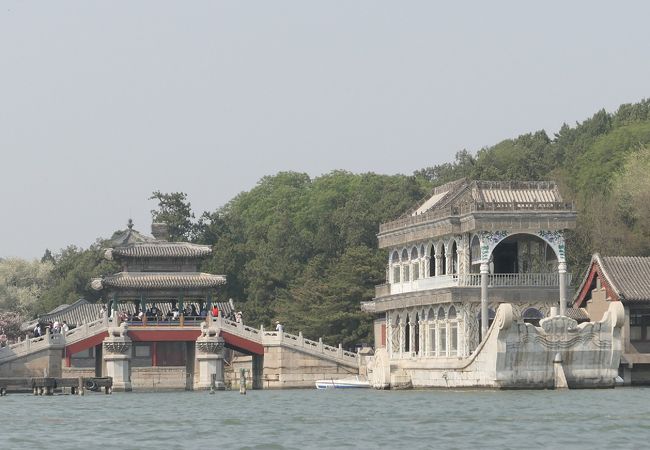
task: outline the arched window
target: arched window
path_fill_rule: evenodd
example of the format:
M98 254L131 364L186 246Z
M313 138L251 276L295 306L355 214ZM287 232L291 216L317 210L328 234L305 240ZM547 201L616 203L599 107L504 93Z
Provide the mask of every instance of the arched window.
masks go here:
M419 270L420 272L419 258L418 250L414 246L411 252L411 261L413 265L413 269L412 278L414 281L418 279L419 279Z
M451 306L449 310L448 317L448 324L447 328L448 332L449 352L450 356L456 356L458 353L458 324L456 310L454 306Z
M405 330L404 347L403 347L405 352L410 352L412 351L410 343L410 338L412 330L411 329L411 324L409 315L408 314L406 315Z
M438 356L446 357L448 355L447 350L447 343L446 320L446 315L444 310L441 306L438 310L437 317L438 339L439 337L438 353L437 351Z
M470 257L471 273L480 273L480 262L481 258L480 241L478 235L474 235L471 241L470 250Z
M419 323L420 319L419 314L416 313L415 317L415 321L413 326L414 330L414 347L413 351L415 355L419 355L420 353L419 343L420 337L420 325Z
M530 323L536 326L539 326L540 321L545 316L537 309L532 307L527 309L522 313L522 318L525 323Z
M430 249L429 271L429 276L431 277L436 276L435 252L435 248L433 244L432 246L431 244Z
M458 260L457 245L456 241L453 241L450 251L451 255L451 266L449 269L449 273L452 274L457 274L458 272L458 266L459 262Z
M427 315L428 329L429 334L427 339L428 347L427 352L429 356L436 356L436 323L434 309L430 308Z
M391 261L393 269L393 283L399 283L401 282L400 275L400 264L399 255L397 251L394 251L392 255Z
M391 340L391 349L393 354L398 354L400 351L400 347L401 343L400 342L400 318L399 314L396 314L393 322L392 323L392 335L390 336Z
M403 248L402 255L402 263L403 281L406 282L410 281L409 260L409 255L407 250Z
M440 245L441 250L440 254L437 259L439 261L440 265L440 275L446 275L447 273L446 251L444 244Z

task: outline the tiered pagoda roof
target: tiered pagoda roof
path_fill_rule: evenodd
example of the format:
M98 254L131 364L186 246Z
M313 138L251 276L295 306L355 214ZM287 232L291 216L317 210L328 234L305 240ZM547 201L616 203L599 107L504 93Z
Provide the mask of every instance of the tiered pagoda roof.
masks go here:
M167 228L161 224L153 224L152 229L154 233L154 237L145 235L133 229L133 222L129 220L127 230L116 232L109 241L109 247L105 255L107 259L120 258L128 259L133 258L200 258L208 256L212 253L211 247L207 245L202 245L185 242L172 242L168 241Z
M105 257L110 260L119 260L122 264L122 271L109 276L92 280L91 285L95 290L106 290L130 293L155 291L168 293L174 291L193 292L210 290L226 283L226 276L205 273L197 271L200 260L212 254L212 246L181 242L169 242L166 224L152 224L153 237L144 235L133 229L133 223L129 220L128 229L115 233L109 242Z

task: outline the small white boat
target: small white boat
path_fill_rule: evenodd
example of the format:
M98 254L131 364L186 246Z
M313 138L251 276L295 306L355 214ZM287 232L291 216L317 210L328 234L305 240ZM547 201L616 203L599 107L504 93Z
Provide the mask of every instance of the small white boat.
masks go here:
M368 388L371 386L367 380L362 380L357 376L352 378L338 379L325 379L317 380L315 383L317 389L338 389L361 388Z

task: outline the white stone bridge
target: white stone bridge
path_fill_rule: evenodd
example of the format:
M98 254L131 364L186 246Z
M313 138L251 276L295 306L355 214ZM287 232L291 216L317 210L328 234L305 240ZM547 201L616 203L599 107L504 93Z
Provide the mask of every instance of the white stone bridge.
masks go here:
M296 334L254 328L244 324L219 317L202 320L189 320L169 322L128 323L127 336L138 341L196 341L202 334L202 326L210 330L212 334L222 338L225 346L253 357L252 377L254 388L280 388L313 387L316 379L346 377L359 372L359 357L357 353L346 351L340 345L336 347L325 345L321 340L315 341L303 338L302 333ZM72 355L103 343L109 337L109 329L117 326L117 320L102 318L81 325L63 334L47 332L44 336L25 340L0 349L0 376L42 376L45 371L51 376L60 376L70 365ZM199 370L199 365L191 364Z

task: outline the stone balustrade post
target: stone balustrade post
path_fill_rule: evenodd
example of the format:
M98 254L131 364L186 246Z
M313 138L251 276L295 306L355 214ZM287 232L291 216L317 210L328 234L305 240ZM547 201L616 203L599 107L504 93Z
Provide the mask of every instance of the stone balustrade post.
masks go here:
M196 359L199 367L199 379L194 389L210 389L225 390L224 377L224 349L225 343L223 338L218 335L218 330L208 327L202 330L202 335L197 340L195 344Z
M304 347L304 339L303 335L301 331L299 331L298 336L298 341L300 345Z
M120 327L109 327L108 331L108 335L103 342L103 358L106 364L107 375L113 378L113 391L132 391L130 376L131 372L131 348L132 342L127 333L128 326L125 321Z
M425 340L426 330L426 325L425 327L426 322L424 320L420 320L418 330L419 330L418 339L419 340L418 345L418 351L417 356L425 355L425 346L426 338Z
M481 335L483 340L486 337L489 325L488 298L488 281L489 267L487 263L481 263L480 267L481 281Z
M319 338L318 343L318 349L320 353L323 353L324 349L322 338Z
M343 357L343 353L342 344L340 343L339 342L338 347L337 355L342 358Z
M559 314L562 316L566 316L567 302L566 276L567 270L567 264L564 262L560 262L558 265L559 287Z
M387 315L386 337L385 345L389 356L390 357L392 358L393 352L393 342L392 344L393 331L392 322L391 322L389 317Z

